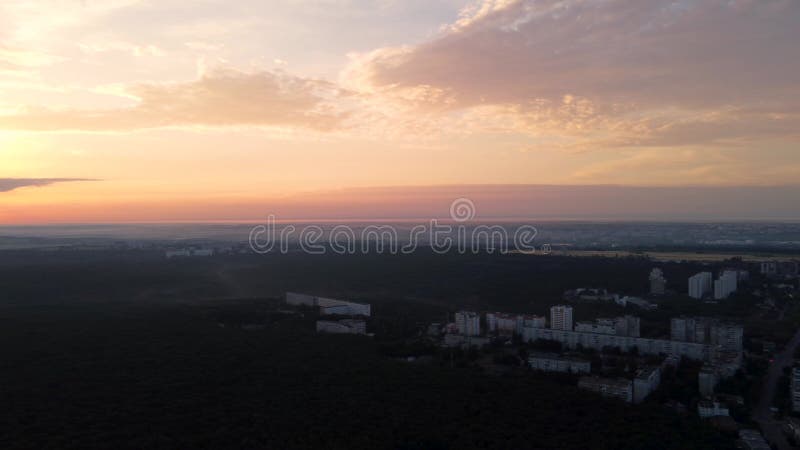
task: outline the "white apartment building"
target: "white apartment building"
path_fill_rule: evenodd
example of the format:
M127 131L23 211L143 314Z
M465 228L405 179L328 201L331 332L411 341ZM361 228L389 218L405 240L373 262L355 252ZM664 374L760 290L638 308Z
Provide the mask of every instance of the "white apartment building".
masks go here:
M591 373L591 362L580 359L565 357L554 354L539 353L531 355L528 360L528 364L532 369L547 372L574 373Z
M713 276L711 272L702 272L693 276L688 279L688 284L689 296L696 299L701 299L712 292L713 286Z
M729 323L721 322L715 319L704 317L678 317L671 319L671 339L675 341L699 343L719 346L720 350L728 352L741 352L743 344L743 328L739 325Z
M459 334L466 336L478 336L481 334L480 325L480 316L478 313L469 311L460 311L455 314L455 323Z
M550 328L554 330L571 331L573 330L573 309L571 306L563 305L557 305L550 308Z
M670 340L654 339L593 333L588 333L550 329L530 328L526 327L523 331L522 337L525 342L533 342L540 339L560 342L565 348L576 349L580 347L601 350L606 347L617 347L626 352L636 348L639 353L645 355L673 355L680 356L695 360L709 360L711 352L711 346L705 343L683 342Z
M737 290L738 276L738 271L726 270L720 276L714 283L714 298L718 300L727 298Z
M511 335L515 333L518 333L522 326L524 316L497 312L492 313L486 313L486 319L487 331L491 333L496 333L502 335Z
M573 330L577 332L588 333L609 334L612 335L616 334L616 330L613 322L609 319L598 319L594 322L577 322Z

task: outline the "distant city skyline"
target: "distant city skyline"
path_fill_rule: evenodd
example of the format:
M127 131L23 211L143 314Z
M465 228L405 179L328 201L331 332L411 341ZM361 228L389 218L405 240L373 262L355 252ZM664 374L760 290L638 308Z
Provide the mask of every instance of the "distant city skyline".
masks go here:
M297 221L407 221L437 219L450 220L450 207L454 200L464 197L474 204L474 216L471 223L523 220L530 222L561 220L596 221L660 221L675 222L776 221L795 222L800 220L796 199L800 197L800 186L726 187L697 186L681 187L574 185L446 185L438 186L379 187L313 191L283 196L198 198L141 200L111 199L102 203L69 202L56 205L0 204L0 224L190 222L262 222L271 214L278 223Z

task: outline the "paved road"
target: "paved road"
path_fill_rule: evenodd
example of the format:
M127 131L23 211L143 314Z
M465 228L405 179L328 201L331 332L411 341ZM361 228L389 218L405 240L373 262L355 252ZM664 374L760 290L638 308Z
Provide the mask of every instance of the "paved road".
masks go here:
M754 420L758 422L767 440L772 444L778 447L779 450L791 450L795 448L788 442L781 429L783 423L773 419L772 414L770 410L775 393L778 381L783 373L783 369L792 365L796 349L800 346L800 331L798 331L789 342L784 350L779 354L774 357L774 361L770 366L761 391L758 405L754 411L753 416Z

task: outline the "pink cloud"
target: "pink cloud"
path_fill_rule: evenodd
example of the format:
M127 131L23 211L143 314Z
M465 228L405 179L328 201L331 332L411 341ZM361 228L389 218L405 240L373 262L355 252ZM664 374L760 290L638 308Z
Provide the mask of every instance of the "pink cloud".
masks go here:
M388 92L424 88L439 91L448 102L435 105L453 110L499 106L515 115L517 131L561 133L590 139L589 144L606 142L613 146L706 144L751 137L796 139L800 118L800 45L800 3L791 0L675 2L655 0L557 0L519 1L487 2L434 39L414 47L386 48L355 56L345 75L366 90ZM565 110L564 99L579 100Z
M35 130L126 130L172 126L220 126L239 125L296 127L323 130L333 129L345 114L338 110L333 101L343 95L343 91L331 83L294 76L281 72L242 72L230 70L217 70L204 75L195 81L169 84L144 84L131 87L129 92L140 99L138 104L128 109L54 111L40 108L16 115L0 116L0 128Z

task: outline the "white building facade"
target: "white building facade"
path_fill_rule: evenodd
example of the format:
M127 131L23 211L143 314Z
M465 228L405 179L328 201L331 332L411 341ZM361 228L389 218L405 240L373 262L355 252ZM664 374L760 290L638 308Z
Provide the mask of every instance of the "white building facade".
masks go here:
M713 287L713 276L711 272L702 272L693 276L688 279L688 286L689 296L696 299L702 299L707 295L711 294Z
M640 354L653 355L676 355L695 360L708 360L710 356L710 346L706 344L625 336L621 336L549 329L529 328L525 327L522 337L525 342L533 342L537 340L547 340L560 342L565 348L574 349L580 347L602 350L606 347L615 347L626 352L636 348Z
M616 378L612 379L608 378L592 377L583 377L579 380L578 387L581 389L597 393L605 397L618 399L630 403L633 401L633 381L622 378Z
M571 331L573 330L573 309L571 306L563 305L557 305L550 308L550 328L554 330Z
M737 290L738 278L738 271L726 270L720 276L714 283L714 298L718 300L727 298Z
M459 334L466 336L478 336L481 334L480 321L480 316L478 313L469 311L460 311L455 314L455 323Z
M533 354L528 359L528 364L532 369L547 372L573 373L576 374L585 373L587 374L591 372L591 363L588 361L551 354Z
M642 402L652 393L657 389L660 384L661 378L661 370L657 367L650 367L638 370L633 381L634 387L633 398L633 402L637 404Z

